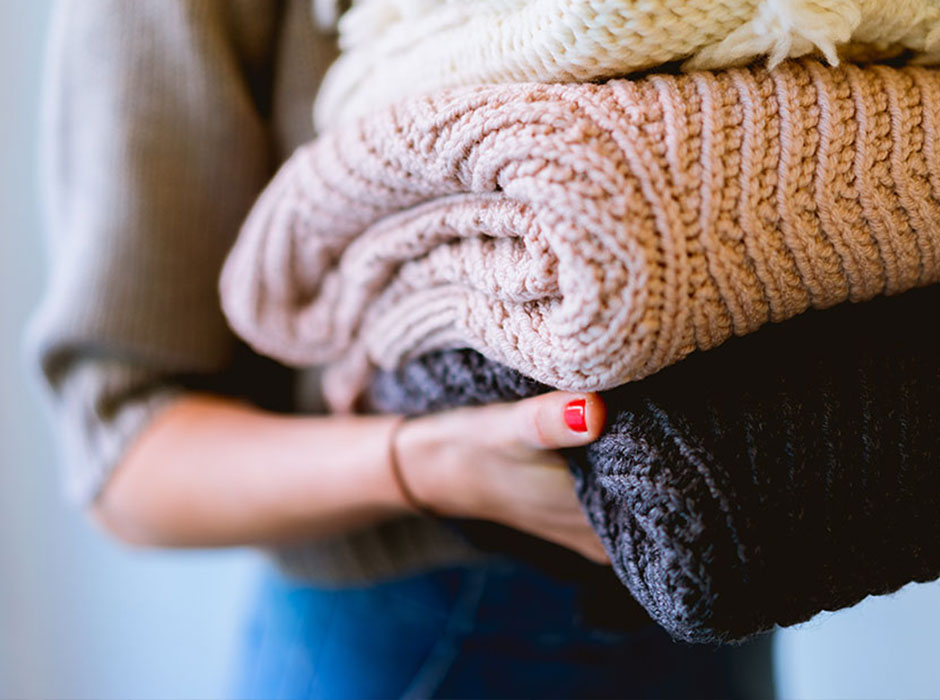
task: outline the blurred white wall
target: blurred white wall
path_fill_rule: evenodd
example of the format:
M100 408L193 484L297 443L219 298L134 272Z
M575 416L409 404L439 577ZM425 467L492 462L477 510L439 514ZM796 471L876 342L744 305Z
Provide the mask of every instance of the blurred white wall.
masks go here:
M0 1L0 698L221 698L256 561L244 553L143 554L124 551L105 540L60 501L52 440L20 354L21 329L40 292L44 273L35 186L36 115L43 35L50 4L48 0ZM940 698L940 585L911 586L896 596L869 600L849 612L822 616L802 628L777 635L778 684L783 698Z
M821 614L808 623L778 633L775 642L778 690L782 700L835 700L940 699L940 584L936 583L911 585L890 596L870 597L848 611Z

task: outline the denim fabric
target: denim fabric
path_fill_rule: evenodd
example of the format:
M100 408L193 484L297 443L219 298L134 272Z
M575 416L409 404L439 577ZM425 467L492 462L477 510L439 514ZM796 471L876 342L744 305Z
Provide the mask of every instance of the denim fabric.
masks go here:
M674 642L663 630L650 624L627 632L605 629L583 623L577 587L520 564L503 561L479 566L451 568L359 588L327 589L296 582L270 571L262 580L236 676L235 697L253 700L328 698L634 698L771 698L770 638L764 637L742 646L717 648Z

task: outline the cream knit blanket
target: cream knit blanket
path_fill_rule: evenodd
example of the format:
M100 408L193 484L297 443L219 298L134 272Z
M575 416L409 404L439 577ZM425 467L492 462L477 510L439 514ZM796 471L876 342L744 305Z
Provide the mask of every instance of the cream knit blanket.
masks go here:
M688 354L799 313L940 281L940 71L912 67L830 68L808 58L772 69L754 68L578 85L525 84L461 89L418 98L333 131L296 152L260 197L226 263L221 282L222 304L233 328L257 350L292 365L329 365L326 395L336 409L349 409L376 365L390 369L430 349L470 347L551 387L599 391L650 375Z
M618 77L681 59L691 68L725 68L768 55L773 66L785 58L819 52L835 65L840 55L853 58L890 56L906 49L918 54L921 62L940 61L940 0L643 0L359 0L339 22L342 55L325 78L315 109L317 128L326 129L402 98L449 87L495 83L542 82L579 82ZM315 0L320 16L335 0Z

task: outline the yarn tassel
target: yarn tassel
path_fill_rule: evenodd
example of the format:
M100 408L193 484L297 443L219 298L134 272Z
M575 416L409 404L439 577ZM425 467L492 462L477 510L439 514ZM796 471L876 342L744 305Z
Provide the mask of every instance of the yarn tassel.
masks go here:
M767 55L770 68L788 58L793 58L819 51L832 66L839 63L839 46L849 42L862 21L862 10L857 0L764 0L753 19L740 27L719 43L705 48L685 64L686 69L714 69L747 63L758 56Z

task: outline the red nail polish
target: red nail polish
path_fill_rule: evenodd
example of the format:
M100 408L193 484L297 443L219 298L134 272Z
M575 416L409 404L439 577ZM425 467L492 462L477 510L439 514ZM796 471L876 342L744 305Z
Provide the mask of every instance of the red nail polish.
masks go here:
M579 432L587 432L586 415L586 399L578 399L570 402L565 406L564 413L564 420L566 424L572 431Z

